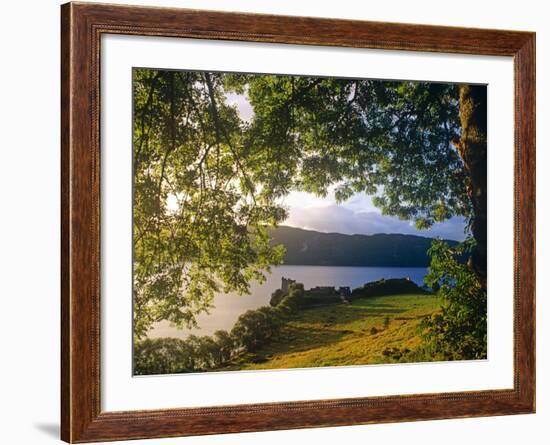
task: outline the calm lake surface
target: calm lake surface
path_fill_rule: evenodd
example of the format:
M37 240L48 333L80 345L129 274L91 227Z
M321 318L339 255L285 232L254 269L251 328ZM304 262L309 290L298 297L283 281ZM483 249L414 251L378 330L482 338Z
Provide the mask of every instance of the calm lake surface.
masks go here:
M386 278L409 278L417 284L423 286L423 279L427 272L426 268L357 267L311 266L279 266L272 268L272 272L263 284L252 283L250 295L227 294L221 293L215 296L214 307L209 314L201 314L197 318L200 329L180 330L172 326L167 322L157 323L149 334L149 338L166 337L173 337L184 338L191 334L200 335L211 335L217 330L231 330L238 317L247 310L269 305L272 292L281 287L281 277L289 278L304 284L305 290L317 286L348 286L353 289L359 287L368 282Z

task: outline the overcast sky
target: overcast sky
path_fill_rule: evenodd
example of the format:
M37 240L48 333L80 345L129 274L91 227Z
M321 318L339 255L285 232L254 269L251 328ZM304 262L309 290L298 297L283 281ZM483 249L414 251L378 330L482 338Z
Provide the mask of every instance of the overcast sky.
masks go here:
M363 234L392 233L411 234L429 237L438 237L462 241L465 237L466 220L461 217L454 217L442 223L437 223L429 230L417 230L412 221L404 221L394 217L382 215L379 209L373 206L370 196L363 193L355 194L344 203L338 204L331 192L326 198L320 198L308 193L300 192L292 192L284 199L283 203L289 211L289 217L283 224L295 227L325 232L334 232L346 234ZM237 107L241 118L249 123L253 115L253 110L246 96L232 93L226 93L227 103Z

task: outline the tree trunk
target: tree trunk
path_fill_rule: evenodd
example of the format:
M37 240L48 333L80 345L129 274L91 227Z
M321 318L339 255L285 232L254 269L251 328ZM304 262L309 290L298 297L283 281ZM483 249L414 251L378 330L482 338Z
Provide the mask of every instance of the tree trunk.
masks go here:
M485 284L487 273L487 90L486 86L459 85L460 115L462 131L460 140L457 145L459 153L464 163L465 169L469 177L468 192L473 208L473 215L470 221L470 228L477 245L470 260L471 267Z

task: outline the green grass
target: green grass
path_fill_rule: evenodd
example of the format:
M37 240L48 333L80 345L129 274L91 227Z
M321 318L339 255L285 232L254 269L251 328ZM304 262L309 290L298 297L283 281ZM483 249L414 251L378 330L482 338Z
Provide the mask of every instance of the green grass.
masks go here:
M225 370L295 368L389 363L397 361L394 350L414 352L422 344L417 332L418 322L424 317L439 310L438 298L432 295L397 295L359 299L348 305L337 304L299 310L289 321L283 329L279 339L254 354L248 354ZM425 357L421 360L431 360Z

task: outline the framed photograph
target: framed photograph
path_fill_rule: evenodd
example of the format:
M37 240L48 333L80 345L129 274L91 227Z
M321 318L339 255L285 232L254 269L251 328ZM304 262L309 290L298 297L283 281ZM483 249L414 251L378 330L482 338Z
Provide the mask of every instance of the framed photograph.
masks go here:
M523 32L67 2L61 9L62 283L62 439L70 443L466 417L531 413L535 412L535 33Z

